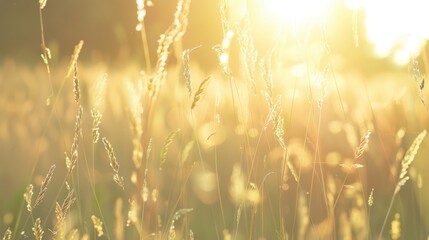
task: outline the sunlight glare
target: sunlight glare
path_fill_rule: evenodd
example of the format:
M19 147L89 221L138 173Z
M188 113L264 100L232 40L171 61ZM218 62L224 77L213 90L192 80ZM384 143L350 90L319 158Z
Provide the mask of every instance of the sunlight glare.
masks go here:
M262 2L266 12L272 16L278 19L282 24L297 23L304 22L310 20L316 19L322 17L327 12L330 2L329 0L266 0Z
M429 37L429 30L426 26L428 18L426 13L429 8L429 1L423 0L400 0L396 1L382 0L373 1L365 0L346 0L346 6L350 9L355 10L359 9L365 11L365 23L368 41L374 45L374 51L377 56L382 57L386 57L391 56L394 62L399 65L407 64L411 56L418 55L425 42Z

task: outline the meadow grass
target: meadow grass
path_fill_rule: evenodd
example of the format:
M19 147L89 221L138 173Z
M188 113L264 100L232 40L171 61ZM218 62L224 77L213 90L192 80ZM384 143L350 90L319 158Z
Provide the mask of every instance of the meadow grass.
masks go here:
M2 205L11 209L1 208L3 239L238 239L428 239L429 230L425 189L427 185L425 157L429 152L428 142L425 138L429 121L426 100L428 96L418 59L413 57L410 72L400 69L386 71L369 79L358 72L341 68L326 36L325 27L316 24L317 40L300 40L289 46L276 37L268 48L258 45L258 33L253 28L252 14L246 13L243 22L233 22L229 1L221 0L219 12L223 35L216 46L192 46L185 48L183 37L186 33L192 4L190 0L178 0L172 23L159 38L156 56L150 56L145 19L146 11L150 11L151 1L137 0L137 29L140 33L145 62L138 65L131 63L124 69L116 70L84 63L78 56L85 50L84 41L78 42L68 64L50 64L52 57L44 36L43 8L50 2L39 0L39 8L42 42L42 65L28 68L9 60L0 67L0 79L15 78L22 81L0 81L0 139L5 147L1 158L16 158L18 163L8 162L2 170L2 183L7 184L16 175L10 189L2 186ZM199 54L199 48L211 48L219 63L218 68L209 72L202 71L193 57ZM358 33L357 21L353 15L353 38L355 47L362 46ZM37 86L33 82L48 79Z

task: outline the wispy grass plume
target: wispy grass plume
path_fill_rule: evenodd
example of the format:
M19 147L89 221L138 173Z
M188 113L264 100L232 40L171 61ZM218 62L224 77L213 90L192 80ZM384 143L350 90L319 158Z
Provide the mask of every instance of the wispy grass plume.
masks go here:
M198 102L199 102L204 95L208 84L211 77L210 75L209 77L208 77L202 81L198 89L195 93L192 104L191 105L191 110L193 110Z
M94 215L93 216L92 214L91 219L93 223L94 228L97 232L97 236L100 237L104 235L103 229L102 224L103 226L103 222L99 218Z
M368 145L371 133L370 131L367 131L365 135L361 137L360 143L358 147L355 150L354 155L354 159L356 159L360 157L363 153L367 147Z
M99 126L101 123L102 114L97 109L93 108L91 111L91 115L93 120L92 133L93 143L97 143L99 140L100 135L99 130Z
M45 5L46 7L47 0L39 0L39 7L40 9L44 9Z
M160 166L161 166L165 163L168 150L169 146L173 141L174 138L180 130L181 129L177 129L169 134L165 140L162 148L160 154Z
M32 202L33 190L33 186L32 184L28 184L30 185L26 188L26 192L24 194L24 200L26 201L27 205L27 207L26 205L28 211L31 212L32 210Z
M76 65L77 61L78 58L84 43L83 39L82 41L81 39L78 44L75 46L74 51L71 57L67 72L66 77L67 79L71 74L72 72L75 65Z
M194 210L191 208L187 208L189 209L181 209L177 211L176 212L174 215L172 220L170 224L169 231L168 240L171 240L176 239L175 223L179 218L188 213Z
M246 72L247 78L253 92L256 93L255 71L258 57L258 53L255 48L254 41L250 31L250 19L246 18L244 26L237 28L238 38L238 42L240 46L240 51L243 58L244 67Z
M187 88L189 96L190 98L192 95L192 91L193 93L192 86L192 82L190 68L190 53L194 50L200 47L201 46L198 46L191 49L187 49L182 52L182 58L181 75L182 81L186 83L185 84Z
M71 207L75 201L76 200L74 192L74 190L73 189L68 192L67 198L66 196L61 206L58 202L56 202L55 207L55 211L56 221L57 219L53 232L53 237L59 236L60 239L64 239L65 231L66 217L70 211Z
M78 75L78 71L77 62L75 62L74 67L74 75L73 82L74 88L73 93L74 91L75 102L78 103L79 103L80 95L80 89Z
M36 240L42 240L42 239L44 232L41 226L41 222L40 218L37 218L32 229Z
M157 96L161 84L165 79L167 74L165 69L169 53L170 46L176 41L182 38L186 30L188 23L188 17L191 0L179 0L176 9L173 22L169 27L164 34L161 34L157 51L157 57L158 57L155 74L153 78L151 78L148 84L148 89L152 96Z
M78 146L79 138L81 130L81 122L83 109L81 105L79 107L75 122L74 136L70 154L70 157L66 155L66 165L69 172L71 172L75 166L76 163L78 159Z
M5 232L3 238L3 240L10 240L12 235L12 232L9 227Z
M123 177L119 176L119 164L115 156L114 150L112 146L108 140L104 137L103 139L102 137L102 141L108 154L110 162L110 166L111 166L114 172L114 174L113 178L116 183L123 189L124 189L124 181Z
M429 108L427 104L426 103L425 98L423 94L423 91L425 87L425 79L426 77L420 73L419 64L416 58L414 57L412 57L411 62L411 67L413 78L417 85L419 90L419 98L421 102L424 106L427 112L429 113Z
M42 182L38 195L32 208L34 209L37 206L43 201L45 195L48 188L48 186L52 179L54 172L55 168L56 168L55 164L51 166L46 176Z
M381 239L384 230L391 210L392 208L395 197L399 192L401 189L409 179L409 176L407 176L409 167L413 161L418 151L420 146L426 135L426 130L423 130L415 139L407 151L401 163L401 170L397 184L392 198L390 202L388 210L381 229L379 235L379 239Z
M407 176L409 167L413 161L418 151L420 146L426 135L426 130L423 130L416 138L413 142L409 149L407 151L401 163L401 170L398 182L395 189L395 194L397 194L400 190L403 185L409 180L409 176Z

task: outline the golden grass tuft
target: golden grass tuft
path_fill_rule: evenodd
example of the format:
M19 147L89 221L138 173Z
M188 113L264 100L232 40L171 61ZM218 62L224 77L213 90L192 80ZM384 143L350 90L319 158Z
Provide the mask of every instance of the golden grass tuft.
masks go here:
M425 108L428 113L429 113L429 108L427 104L426 103L425 98L423 94L423 91L425 87L425 76L421 74L419 67L419 64L416 58L414 56L411 60L411 69L413 77L414 80L418 88L419 92L419 98L421 102Z
M33 190L33 186L32 184L28 184L30 185L26 188L26 192L24 194L24 200L25 200L27 205L26 206L28 211L31 212L32 210L32 202Z
M38 195L32 208L33 209L40 204L43 200L45 195L48 188L48 186L52 179L54 172L55 168L56 168L55 164L51 166L46 176L42 182Z
M54 232L54 236L59 233L60 234L60 238L64 236L64 232L65 228L67 214L70 212L71 207L76 200L75 194L73 189L68 192L68 193L61 206L57 201L55 204L55 216L57 220L55 224Z
M362 135L359 146L355 149L354 155L354 159L356 159L360 157L364 152L367 147L368 146L371 133L370 131L367 131L363 137Z
M168 236L168 240L171 240L176 239L175 222L176 221L181 217L186 214L193 211L193 208L189 208L185 209L181 209L175 212L175 213L172 219L170 224Z
M258 57L258 53L256 49L255 50L254 40L251 34L250 23L249 24L250 19L246 18L243 26L237 28L238 38L238 42L240 47L240 51L243 58L243 62L249 84L253 92L256 93L256 85L255 76L256 68Z
M191 49L187 49L183 51L182 55L182 59L181 76L182 80L184 81L188 91L189 97L193 96L192 95L192 85L190 69L190 55Z
M75 122L74 136L70 154L70 157L66 155L66 165L69 172L71 172L75 166L76 163L78 159L78 146L79 138L81 131L81 122L83 109L82 106L79 106L78 111Z
M407 151L401 163L401 169L399 179L397 184L395 188L394 194L397 194L400 190L403 185L409 180L409 176L407 176L409 167L413 161L418 151L420 146L426 135L426 130L423 130L415 139L408 150Z
M67 79L70 76L77 62L77 60L82 49L84 42L83 40L80 40L78 44L75 46L74 51L71 57L67 72L66 77Z
M369 196L368 201L368 206L372 207L371 206L373 205L374 201L374 188L372 188L372 189Z
M172 44L182 38L183 35L186 30L188 23L188 17L190 4L191 0L179 0L176 9L173 22L163 34L161 34L159 41L158 39L157 58L158 58L156 66L155 75L149 79L148 85L148 89L151 95L157 97L158 93L161 83L165 80L167 73L165 68L169 54L169 50Z
M12 235L12 230L11 232L10 228L7 228L7 229L4 234L3 236L3 240L10 240Z
M113 178L116 183L123 189L124 189L124 181L123 177L119 176L119 164L115 156L114 150L112 146L108 140L104 137L103 139L102 137L102 141L106 150L107 151L110 162L110 166L111 166L114 172Z
M93 121L92 132L92 136L93 142L94 144L98 142L99 140L100 135L99 130L99 126L101 123L102 113L101 115L100 111L94 108L91 110L91 114Z
M103 229L102 224L103 226L103 222L99 218L94 215L93 216L92 214L91 219L93 223L94 228L97 232L97 236L100 237L104 235Z
M77 61L74 65L74 76L73 80L74 90L73 89L75 101L77 103L79 103L80 95L80 89L78 76L78 72Z
M181 129L177 129L177 130L172 131L167 137L164 142L163 146L160 153L160 166L161 166L165 163L167 154L169 147L169 146L173 141L173 140L177 134L180 130Z
M71 207L75 201L76 200L74 192L74 190L73 189L68 192L68 194L61 205L57 202L56 201L55 208L55 212L56 220L55 226L53 231L53 235L54 237L59 235L59 239L64 239L65 233L66 217L70 211Z
M192 104L191 105L191 110L193 110L198 102L199 102L204 95L208 84L211 77L212 76L209 76L201 82L199 86L197 91L195 93Z
M36 240L42 240L42 239L44 232L41 225L41 221L40 218L37 218L34 223L34 225L32 229Z
M47 0L39 0L39 7L41 10L44 9L45 5L46 7Z

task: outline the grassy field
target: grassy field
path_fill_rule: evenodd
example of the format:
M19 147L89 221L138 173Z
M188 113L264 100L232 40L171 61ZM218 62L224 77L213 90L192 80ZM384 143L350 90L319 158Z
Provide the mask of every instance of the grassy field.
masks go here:
M145 24L145 13L152 10L150 1L137 1L136 28L141 47L137 50L127 48L118 61L106 61L87 52L84 38L65 59L56 59L56 49L51 50L42 27L42 59L33 65L10 58L2 59L0 66L0 233L4 239L221 239L228 240L253 239L429 239L429 217L428 170L429 142L425 137L429 126L428 91L425 87L425 74L429 69L425 48L405 65L396 65L388 58L380 59L372 55L363 30L356 30L352 11L341 7L338 14L325 20L284 26L274 25L258 13L258 6L249 7L246 13L235 12L235 1L220 1L219 8L211 10L218 14L219 39L197 40L206 32L195 32L200 27L190 0L179 0L164 34L152 36L151 24ZM47 25L43 20L46 1L39 0L39 19L42 26ZM340 16L350 22L335 21ZM133 51L141 55L135 59Z

